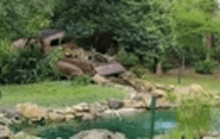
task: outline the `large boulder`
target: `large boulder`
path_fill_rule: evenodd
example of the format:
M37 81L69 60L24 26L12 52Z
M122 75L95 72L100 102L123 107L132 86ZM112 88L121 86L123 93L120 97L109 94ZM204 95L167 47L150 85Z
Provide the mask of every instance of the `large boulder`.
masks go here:
M11 134L11 133L8 127L0 125L0 139L9 139Z
M178 107L178 104L176 103L172 103L168 101L164 98L158 98L160 99L156 99L156 108L159 109L165 109L174 108Z
M7 118L2 114L0 112L0 125L8 126L12 124L13 124L12 120Z
M126 139L125 135L124 135L120 133L113 133L107 130L103 129L95 129L91 130L83 131L70 138L71 139Z
M105 84L110 83L107 79L102 76L98 74L97 73L94 77L93 75L93 81L97 84L101 85Z
M190 84L189 91L190 96L191 95L195 95L203 92L204 90L202 86L197 84L192 84L191 86Z
M64 114L67 115L72 115L76 114L77 110L76 112L76 109L70 107L66 107L64 111L65 111Z
M5 121L11 121L12 124L21 124L23 119L22 120L22 116L16 109L10 108L1 108L0 111L3 115L5 117L1 117L0 115L1 118L6 119L8 119Z
M97 116L95 117L99 117L103 111L104 112L107 108L107 105L106 107L97 102L95 103L90 105L90 112L91 114Z
M72 106L73 110L77 112L89 112L90 110L90 106L85 102L83 102L77 105Z
M166 92L162 90L157 89L153 91L152 94L157 98L165 98L167 96Z
M134 79L129 79L129 83L133 86L134 86L135 89L140 92L151 92L156 89L154 85L151 83L147 81L137 78L132 78Z
M91 73L91 74L95 73L95 71L93 65L88 61L78 59L72 58L66 58L61 61L63 61L74 65L80 68L83 72L87 74Z
M47 117L48 121L53 122L64 122L66 119L65 115L60 114L55 112L47 112Z
M82 121L91 121L96 119L96 116L91 114L92 113L83 113L82 117L81 118Z
M46 117L46 111L42 108L39 107L35 104L33 104L29 102L22 104L17 104L15 107L15 108L20 114L26 118L31 120L32 119L39 119L39 120L47 118Z
M128 98L130 99L125 100L125 107L128 108L149 108L151 103L152 96L150 94L144 93L134 93Z
M57 63L57 67L59 71L63 73L63 75L65 75L67 77L83 76L85 75L83 71L78 67L70 63L62 61L58 61Z
M124 106L124 102L122 100L111 98L113 99L109 99L108 101L108 105L110 109L119 109L123 107Z

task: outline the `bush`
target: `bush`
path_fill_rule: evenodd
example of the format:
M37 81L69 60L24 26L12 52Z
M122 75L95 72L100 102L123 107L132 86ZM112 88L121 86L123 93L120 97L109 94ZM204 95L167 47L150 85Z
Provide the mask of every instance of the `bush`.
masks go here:
M176 119L178 123L178 127L169 134L169 139L173 139L180 138L185 135L185 138L197 138L202 135L206 134L210 129L212 125L213 120L211 118L211 113L212 109L216 102L214 100L214 94L213 94L209 92L200 92L199 94L195 95L183 95L179 96L179 103L182 105L177 109L175 110L176 114Z
M61 56L59 50L55 50L54 52L50 52L46 55L43 55L37 47L29 47L27 48L26 48L21 51L6 52L1 56L0 61L0 83L3 84L13 84L11 83L21 84L32 83L44 80L46 78L56 79L56 80L60 78L60 73L56 67L56 63L57 59Z
M142 66L140 65L139 65L132 67L131 70L138 78L140 78L145 74L149 71L148 70Z
M212 74L214 69L215 69L216 65L217 62L214 60L207 60L203 61L200 61L195 63L195 67L194 67L196 72L198 73L205 74Z
M120 58L120 59L122 63L125 67L130 68L138 64L139 62L139 58L134 54L130 52L122 51L120 53L119 51L118 58Z
M75 78L74 78L72 82L72 85L78 85L83 86L88 85L92 83L92 78L89 76L79 76Z

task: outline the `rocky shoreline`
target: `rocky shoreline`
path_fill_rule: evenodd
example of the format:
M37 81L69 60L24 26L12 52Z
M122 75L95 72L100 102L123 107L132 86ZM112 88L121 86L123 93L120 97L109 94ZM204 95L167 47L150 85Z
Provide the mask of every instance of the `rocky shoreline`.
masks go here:
M90 121L95 120L101 118L111 118L116 117L121 118L124 116L132 116L139 113L144 112L151 109L152 96L156 97L156 109L162 109L177 108L180 104L168 101L166 98L168 93L182 94L189 95L195 95L204 90L200 85L193 84L183 91L181 93L181 89L175 87L174 85L166 86L158 84L153 84L149 82L145 82L140 79L134 79L130 80L134 86L139 86L139 90L136 89L130 86L125 86L111 83L105 84L109 86L123 89L128 94L125 100L121 100L113 98L102 102L97 102L92 104L82 103L64 108L57 109L51 108L47 108L41 107L35 104L28 102L22 104L18 104L12 109L0 109L0 139L4 139L6 135L10 139L12 132L7 128L16 124L21 124L27 122L30 124L35 124L42 123L46 124L51 123L57 123L68 122L76 120L85 121ZM18 136L28 136L24 133L18 133L18 135L14 135L13 139L19 138ZM204 139L208 139L206 136ZM118 139L123 139L122 137Z

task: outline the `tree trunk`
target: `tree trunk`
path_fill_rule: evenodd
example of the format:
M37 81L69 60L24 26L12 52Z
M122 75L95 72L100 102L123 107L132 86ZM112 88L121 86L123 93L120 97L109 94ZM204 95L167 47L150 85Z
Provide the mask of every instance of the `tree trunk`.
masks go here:
M206 56L206 60L210 60L211 58L210 49L211 51L214 46L214 38L213 34L208 33L206 36L207 43L207 47L208 51Z
M161 76L163 73L162 64L162 60L160 60L157 64L156 70L156 74L157 76Z

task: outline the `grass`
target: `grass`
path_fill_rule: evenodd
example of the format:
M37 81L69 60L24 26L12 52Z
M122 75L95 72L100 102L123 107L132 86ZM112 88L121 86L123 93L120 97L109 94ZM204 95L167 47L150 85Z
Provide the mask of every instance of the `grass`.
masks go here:
M211 92L216 93L220 91L220 87L219 82L220 82L220 78L213 78L212 76L196 74L191 73L191 74L183 76L181 80L181 84L179 85L177 83L177 76L172 75L165 75L162 77L157 77L156 75L150 74L145 75L145 79L153 83L158 83L166 85L168 85L172 84L177 86L187 86L193 84L200 84L205 89L210 91Z
M125 95L125 93L121 90L114 88L97 86L95 85L81 86L71 85L71 82L65 81L61 81L63 82L45 82L33 84L25 85L16 85L0 86L0 90L3 92L3 96L0 102L0 106L2 107L7 106L7 107L11 107L17 104L18 103L27 102L27 101L35 103L41 106L52 107L62 107L69 106L82 102L92 103L93 102L105 100L109 98L118 98L123 99Z

